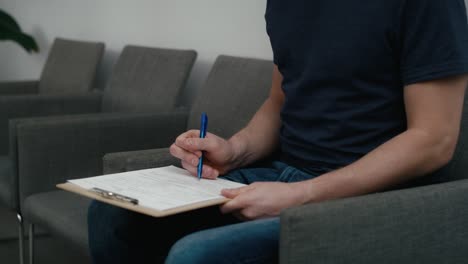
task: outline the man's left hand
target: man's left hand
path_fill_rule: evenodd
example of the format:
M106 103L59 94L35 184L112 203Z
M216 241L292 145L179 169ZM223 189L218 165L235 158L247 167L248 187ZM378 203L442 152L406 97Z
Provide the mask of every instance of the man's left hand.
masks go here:
M226 197L232 199L232 200L221 206L221 213L232 213L242 220L250 220L273 217L279 215L283 209L304 204L305 202L305 198L301 189L299 183L260 182L256 182L247 186L233 189L224 189L221 194Z

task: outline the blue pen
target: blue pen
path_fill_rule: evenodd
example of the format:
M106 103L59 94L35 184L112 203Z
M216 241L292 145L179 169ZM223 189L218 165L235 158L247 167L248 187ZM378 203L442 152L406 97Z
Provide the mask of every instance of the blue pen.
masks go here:
M207 126L208 122L208 118L206 113L204 111L201 116L200 134L200 138L205 138L206 134ZM200 158L199 157L199 161L197 169L197 175L199 180L200 180L202 176L203 158L203 151L202 154Z

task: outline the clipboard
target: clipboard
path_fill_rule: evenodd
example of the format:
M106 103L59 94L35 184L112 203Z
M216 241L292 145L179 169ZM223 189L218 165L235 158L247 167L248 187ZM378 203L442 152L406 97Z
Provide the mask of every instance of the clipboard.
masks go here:
M115 197L121 197L133 199L130 197L128 197L117 194L113 194L114 196L109 197L104 194L80 187L80 186L70 183L64 183L56 185L60 189L67 191L112 205L136 212L157 218L164 217L176 214L221 204L225 203L231 199L225 198L219 198L201 202L197 202L182 206L178 207L171 208L166 210L159 210L152 208L145 207L140 205L136 204L130 200L126 200L121 198L112 198Z

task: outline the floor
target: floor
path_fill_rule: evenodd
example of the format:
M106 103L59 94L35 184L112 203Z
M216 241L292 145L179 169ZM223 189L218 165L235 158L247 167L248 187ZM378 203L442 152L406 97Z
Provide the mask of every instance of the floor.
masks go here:
M90 263L89 258L73 251L66 242L58 238L48 235L44 235L45 232L38 231L43 234L36 237L35 244L35 264L60 264L64 263L71 264L83 264ZM16 215L0 207L0 263L5 264L14 264L19 263L19 257L17 233ZM28 249L26 240L25 245L26 243L25 252Z

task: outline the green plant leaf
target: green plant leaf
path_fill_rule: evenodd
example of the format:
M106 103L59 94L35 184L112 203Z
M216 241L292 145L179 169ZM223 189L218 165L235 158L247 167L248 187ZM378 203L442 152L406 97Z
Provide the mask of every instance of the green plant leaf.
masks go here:
M4 11L0 10L0 40L10 40L15 42L21 46L29 53L34 52L38 52L39 48L36 42L33 37L27 34L22 32L18 24L14 19L14 18L9 15Z
M7 28L11 30L17 31L21 31L21 29L19 25L14 19L13 17L8 14L4 11L0 9L0 27L3 28Z

